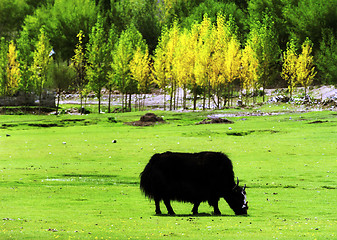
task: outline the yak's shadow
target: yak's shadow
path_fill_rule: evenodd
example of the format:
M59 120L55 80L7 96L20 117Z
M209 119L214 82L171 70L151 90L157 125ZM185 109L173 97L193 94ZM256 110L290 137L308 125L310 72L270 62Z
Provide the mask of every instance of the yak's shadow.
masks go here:
M187 217L191 218L202 217L246 217L250 215L233 215L223 214L219 215L208 213L200 213L195 215L193 214L176 214L172 215L168 214L156 214L153 216L168 217Z

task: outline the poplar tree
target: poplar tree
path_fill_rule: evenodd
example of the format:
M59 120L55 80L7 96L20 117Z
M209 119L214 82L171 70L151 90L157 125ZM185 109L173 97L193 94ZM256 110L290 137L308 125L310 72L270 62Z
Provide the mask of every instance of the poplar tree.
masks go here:
M20 65L17 59L17 53L16 48L13 41L11 41L8 48L7 60L8 60L6 71L6 78L5 95L11 96L17 92L21 78Z
M307 93L307 87L312 83L316 73L314 65L313 56L311 55L312 51L312 44L308 37L302 45L302 52L299 54L298 59L296 66L297 72L296 71L297 78L297 82L303 86L305 90L305 96Z
M31 77L32 73L30 68L33 61L33 45L31 44L31 40L29 37L29 32L28 30L25 26L21 32L20 31L20 36L17 40L18 58L19 63L20 61L21 76L20 87L19 85L20 90L24 92L25 96L33 90L34 86L34 84Z
M42 94L44 88L47 81L47 75L52 59L49 55L52 49L51 45L50 45L48 37L47 37L43 28L41 28L38 42L36 43L35 50L33 56L33 63L30 68L31 74L31 78L34 85L35 92L38 94L39 98L39 106L41 106Z
M170 89L170 110L174 109L175 111L176 107L176 100L177 80L176 75L175 75L173 70L174 66L174 60L178 43L180 33L180 29L177 21L174 21L173 26L169 29L168 36L168 41L164 48L166 60L165 62L165 66L166 72L165 70L166 77L169 81Z
M145 51L146 47L145 41L144 41L140 33L133 24L124 31L121 34L115 48L113 52L113 57L111 65L111 72L109 76L113 79L118 90L123 94L122 99L122 109L126 108L125 103L127 103L127 107L131 112L131 95L137 92L137 83L134 78L131 77L130 70L130 63L132 60L137 47Z
M107 57L108 53L107 51L106 36L103 25L103 20L101 16L98 16L97 21L95 25L92 29L92 31L89 37L89 41L87 47L86 57L87 57L86 73L88 82L88 86L95 94L98 99L98 112L101 113L101 91L103 87L107 84L107 76L110 63L107 61Z
M154 61L152 71L152 81L156 84L157 84L159 88L163 90L164 94L164 110L166 110L166 98L167 88L169 84L169 82L166 76L167 76L166 61L167 61L166 55L166 51L165 51L167 43L169 39L168 28L164 27L161 34L157 47L154 52L153 61Z
M245 90L246 94L246 105L248 102L249 91L256 88L256 85L259 79L258 69L259 67L259 63L258 58L253 46L255 45L257 41L257 37L255 34L251 34L249 39L248 39L245 47L242 51L240 75L242 90Z
M77 89L80 93L81 105L81 110L82 108L83 92L84 88L87 83L86 72L86 62L84 50L83 45L83 41L84 35L82 30L79 30L81 31L77 34L78 42L74 51L74 55L71 59L72 62L71 67L73 67L76 73L76 75L74 83Z
M6 40L5 42L5 38L1 37L3 38L0 38L0 95L5 95L6 91L6 74L7 58L8 46Z
M257 20L254 23L251 27L251 31L254 31L258 36L256 45L253 46L259 60L259 84L263 89L263 101L265 101L265 96L264 91L268 83L270 83L275 76L276 73L278 73L277 68L277 64L279 60L280 54L280 49L278 43L278 39L277 32L275 28L275 22L272 16L268 13L264 13L264 15L261 21Z
M212 35L212 24L210 18L205 14L202 22L198 26L199 36L197 40L197 47L195 65L194 72L196 79L196 83L203 88L203 109L205 109L206 102L207 88L208 90L209 100L210 98L210 80L209 82L211 56L213 52L214 47ZM208 105L210 106L210 101Z
M147 92L149 87L150 81L149 82L150 70L150 59L147 47L144 52L140 47L137 47L137 48L132 59L130 63L130 67L131 77L136 81L138 86L137 85L138 90L141 94Z
M287 44L287 48L283 55L283 61L281 77L287 82L290 95L290 98L292 98L292 94L295 87L297 83L297 67L298 57L296 51L296 47L295 42L292 38Z

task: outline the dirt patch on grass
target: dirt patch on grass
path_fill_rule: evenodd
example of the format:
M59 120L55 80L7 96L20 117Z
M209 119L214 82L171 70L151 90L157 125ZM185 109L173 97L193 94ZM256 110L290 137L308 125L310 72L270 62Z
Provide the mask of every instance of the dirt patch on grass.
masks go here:
M153 113L146 113L145 115L141 116L139 121L130 122L126 122L125 124L135 126L151 126L155 124L162 123L166 122L160 117Z
M197 124L197 125L202 124L233 124L234 122L225 118L221 118L217 117L215 118L208 118L203 120L198 123Z

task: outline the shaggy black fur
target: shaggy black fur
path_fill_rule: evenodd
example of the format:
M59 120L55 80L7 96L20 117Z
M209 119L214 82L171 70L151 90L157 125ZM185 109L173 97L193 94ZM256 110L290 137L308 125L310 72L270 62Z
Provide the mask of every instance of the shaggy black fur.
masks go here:
M219 198L223 197L234 211L238 215L247 214L248 205L247 207L245 188L238 187L238 183L235 183L232 162L225 154L217 152L181 153L167 152L153 155L143 172L140 175L140 187L147 197L155 200L156 210L156 214L161 214L159 203L163 199L169 214L175 214L170 204L170 200L174 200L184 202L192 202L194 206L192 210L193 214L198 214L198 208L201 202L208 201L209 204L214 207L214 214L221 215L218 205Z

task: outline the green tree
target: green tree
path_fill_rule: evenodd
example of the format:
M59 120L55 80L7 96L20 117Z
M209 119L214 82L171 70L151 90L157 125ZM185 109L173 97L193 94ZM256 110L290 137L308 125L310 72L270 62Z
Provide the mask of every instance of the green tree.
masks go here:
M331 29L325 29L323 32L323 38L320 44L318 53L316 55L316 62L317 66L318 74L321 79L323 84L337 84L337 40L333 33Z
M81 104L81 108L82 110L83 90L87 83L86 72L86 62L83 44L83 38L84 36L83 31L79 30L81 31L77 34L78 42L74 51L74 55L71 59L72 62L71 67L75 70L76 74L76 76L74 79L74 84L76 88L79 92L80 94Z
M43 91L46 83L47 82L48 72L52 59L50 56L50 51L51 53L52 48L49 42L49 40L45 33L45 29L41 28L39 37L39 41L36 44L35 50L33 56L33 62L30 68L32 81L34 84L34 89L36 93L39 97L39 106L41 106L42 96Z
M33 61L34 46L31 42L31 39L29 38L29 34L26 28L24 26L24 29L20 32L20 36L17 40L18 58L18 59L20 63L21 74L22 76L20 84L20 90L24 92L25 96L27 96L27 93L33 91L34 85L31 78L32 72L30 71L30 67Z
M265 96L264 91L266 87L277 79L277 75L279 74L278 67L278 63L280 59L280 49L278 43L278 38L273 17L266 13L261 21L256 21L252 27L251 32L252 33L258 36L256 45L254 46L254 50L257 54L258 59L259 63L259 83L263 90L263 101L265 101Z
M131 95L137 92L137 83L134 78L131 77L130 68L130 63L132 60L135 52L138 47L143 51L145 51L146 47L145 41L143 39L141 34L134 25L130 25L126 30L122 32L116 45L115 49L113 53L113 60L111 66L112 70L110 74L110 78L115 81L115 85L122 94L122 108L131 111Z
M58 113L59 105L61 96L63 91L67 91L70 87L73 81L76 77L76 73L73 68L69 67L66 62L61 62L60 64L59 60L57 63L53 61L50 66L49 74L51 79L52 79L52 87L56 89L57 97L56 112L56 116Z
M93 26L94 26L97 20L98 10L93 0L53 0L40 6L32 15L28 15L25 19L23 27L28 33L29 38L34 44L37 40L37 36L39 35L39 29L44 26L45 31L48 35L50 42L58 56L65 60L69 60L73 55L73 51L78 39L76 37L81 29L86 37L83 39L83 43L87 44L89 35Z
M111 99L112 91L114 86L114 82L113 77L111 79L109 76L112 72L112 67L111 63L113 62L113 54L115 47L116 44L118 40L118 34L116 28L112 23L110 28L109 33L107 44L107 56L106 60L108 64L107 78L107 82L106 87L109 91L108 113L112 112L111 111Z
M0 37L2 36L8 39L13 39L11 38L16 37L23 23L25 17L29 12L29 7L26 2L25 0L1 0L0 3Z
M6 93L7 84L6 81L7 78L6 73L6 69L8 60L7 59L8 45L4 37L3 37L1 38L0 39L0 92L1 90L0 95L5 95Z
M287 1L287 3L283 10L284 14L284 19L287 24L287 28L291 30L289 33L291 37L298 40L298 42L304 42L307 37L310 37L313 43L316 48L315 50L319 49L320 44L319 44L322 39L322 29L331 29L335 34L337 30L337 24L336 26L337 18L337 1L333 0L302 0L300 1Z
M101 92L102 88L106 86L107 82L107 76L110 63L107 61L108 51L106 40L106 34L104 30L103 24L103 20L99 15L97 22L93 28L91 33L89 37L89 42L87 46L87 54L86 52L87 59L86 72L88 80L88 86L95 94L98 99L98 112L101 113Z

